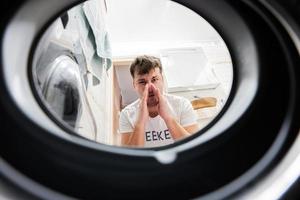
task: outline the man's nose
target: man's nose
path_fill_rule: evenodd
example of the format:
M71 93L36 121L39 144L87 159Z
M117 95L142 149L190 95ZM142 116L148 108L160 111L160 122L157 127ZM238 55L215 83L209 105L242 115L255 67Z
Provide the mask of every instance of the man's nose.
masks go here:
M151 82L149 83L148 84L149 88L148 86L149 90L148 88L149 92L153 92L154 88L153 82L152 84Z

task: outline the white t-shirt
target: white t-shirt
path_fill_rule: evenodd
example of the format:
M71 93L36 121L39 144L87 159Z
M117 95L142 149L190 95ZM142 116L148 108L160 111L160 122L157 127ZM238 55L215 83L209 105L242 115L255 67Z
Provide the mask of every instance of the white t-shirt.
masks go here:
M149 117L149 121L146 123L145 132L145 147L153 147L162 146L173 143L174 141L171 134L168 129L163 119L158 115L153 118ZM172 114L180 125L184 126L183 127L195 124L197 123L197 116L195 112L192 107L191 103L185 98L168 94L164 94L171 110ZM127 106L121 111L119 122L119 130L120 134L125 133L133 132L135 123L137 119L140 103L139 99Z

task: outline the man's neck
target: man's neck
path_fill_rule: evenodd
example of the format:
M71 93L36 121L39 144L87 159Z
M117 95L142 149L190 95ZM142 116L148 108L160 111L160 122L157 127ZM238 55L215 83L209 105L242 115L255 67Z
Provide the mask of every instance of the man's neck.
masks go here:
M148 107L149 115L152 119L153 118L155 117L159 114L158 111L158 105L152 107Z
M152 118L156 117L158 114L157 110L156 112L149 112L149 116Z

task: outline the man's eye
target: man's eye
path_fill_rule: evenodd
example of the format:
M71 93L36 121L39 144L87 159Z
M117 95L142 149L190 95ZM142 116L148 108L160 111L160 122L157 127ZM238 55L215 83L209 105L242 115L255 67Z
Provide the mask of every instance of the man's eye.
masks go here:
M143 81L138 83L141 85L145 85L147 83Z
M159 78L154 78L156 79L152 79L152 83L156 82L158 79Z

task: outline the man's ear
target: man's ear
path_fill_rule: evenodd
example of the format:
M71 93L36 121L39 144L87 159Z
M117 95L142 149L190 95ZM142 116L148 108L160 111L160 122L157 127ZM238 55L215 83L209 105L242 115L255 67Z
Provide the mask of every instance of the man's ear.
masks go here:
M133 88L136 89L134 79L132 81Z

